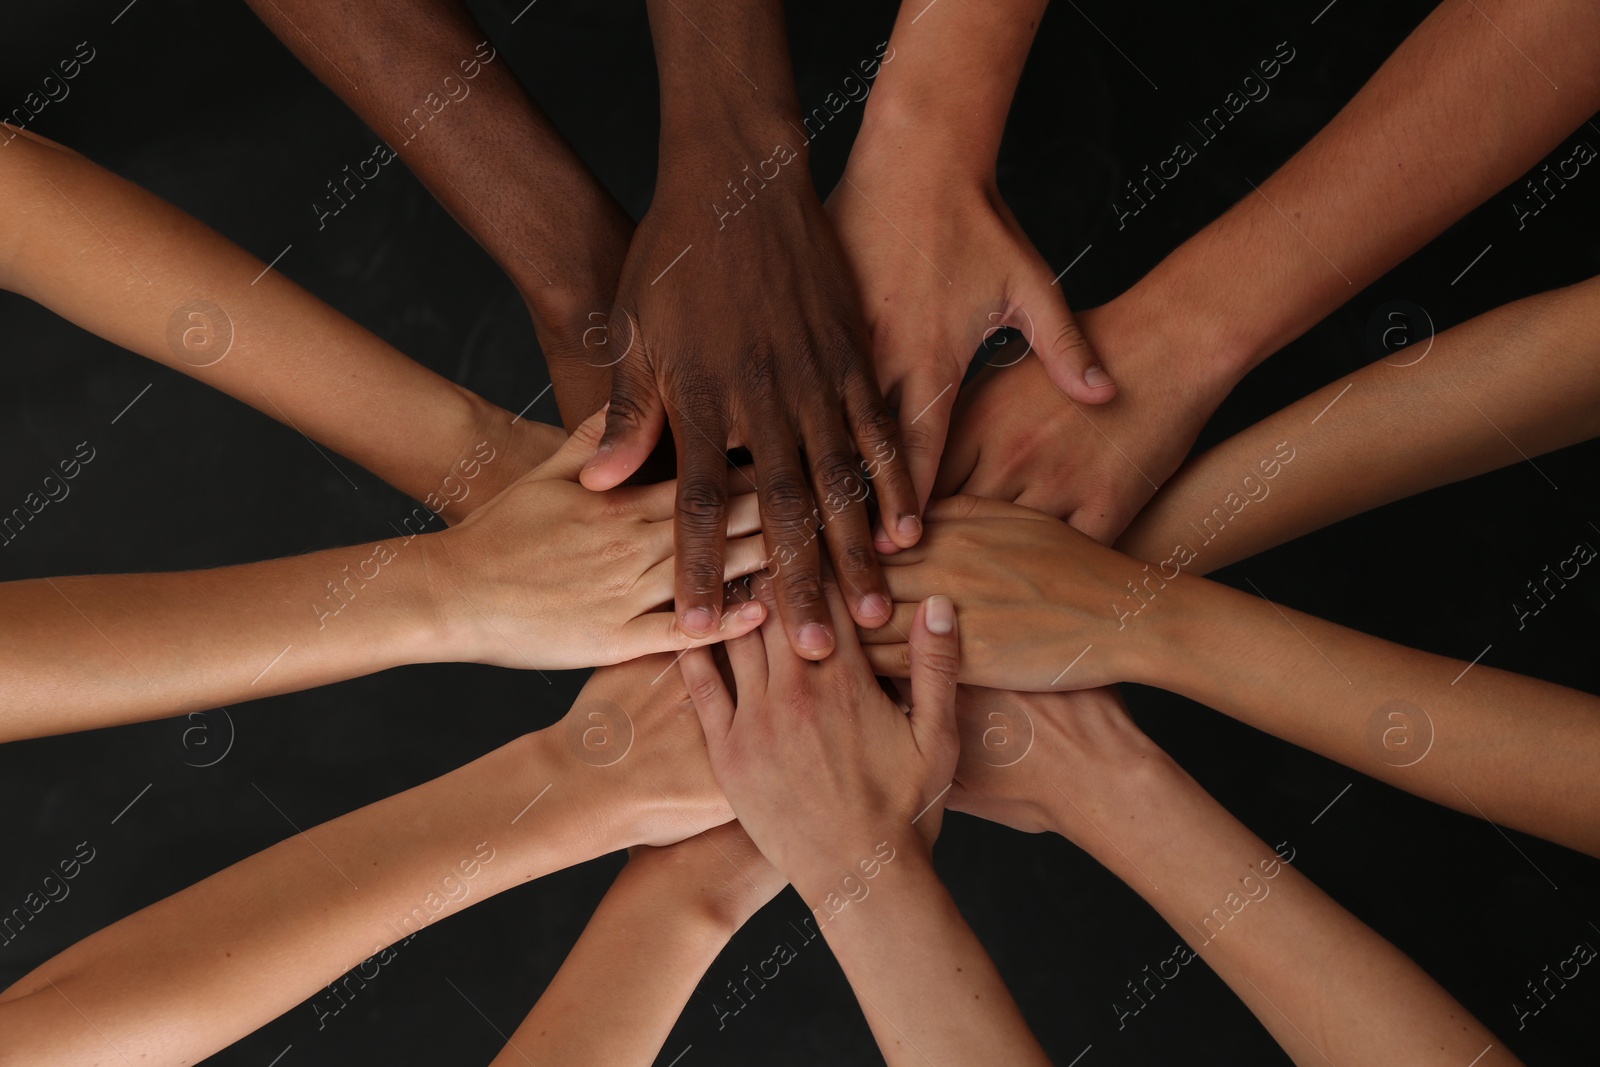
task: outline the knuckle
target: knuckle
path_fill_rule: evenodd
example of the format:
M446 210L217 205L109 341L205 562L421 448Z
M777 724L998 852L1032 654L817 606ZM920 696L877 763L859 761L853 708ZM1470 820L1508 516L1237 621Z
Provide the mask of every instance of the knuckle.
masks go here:
M876 551L868 544L857 540L853 540L832 555L835 564L844 574L857 577L874 573L877 563Z
M922 667L952 681L956 678L959 668L959 657L954 652L940 648L924 647L916 650L916 657Z
M726 508L726 488L718 479L696 478L682 483L679 488L677 504L679 520L683 527L698 535L707 535L721 532Z
M722 561L714 554L702 553L682 560L679 565L679 573L682 584L690 596L697 599L711 596L721 591L724 584Z
M898 428L895 420L882 400L875 396L866 402L858 404L853 414L853 421L858 438L873 441L888 441L894 438Z
M855 497L863 487L859 469L851 457L840 451L832 451L817 464L814 472L817 481L827 497Z
M769 475L760 494L760 505L764 518L769 522L782 525L799 524L806 518L811 506L810 493L797 471L785 470Z
M814 570L796 570L787 575L782 582L781 595L783 600L791 609L804 611L824 605L825 597L823 586L819 574Z

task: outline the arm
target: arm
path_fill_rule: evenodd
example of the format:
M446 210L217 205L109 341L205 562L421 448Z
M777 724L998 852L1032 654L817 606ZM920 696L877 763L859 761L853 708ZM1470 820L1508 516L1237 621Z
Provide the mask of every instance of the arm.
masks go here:
M1158 911L1185 942L1144 983L1152 995L1198 955L1227 983L1297 1064L1305 1067L1330 1063L1397 1063L1459 1067L1466 1063L1508 1065L1519 1062L1486 1028L1404 954L1333 901L1288 863L1294 850L1272 849L1234 818L1132 723L1114 689L1100 689L1065 695L1029 696L963 688L961 715L980 726L990 712L1013 714L1022 707L1033 727L1033 745L1021 762L1000 768L980 759L981 746L964 751L950 805L1025 830L1058 832L1107 867ZM1118 1019L1137 1011L1142 1000L1129 995Z
M979 345L1003 325L1019 329L1064 391L1084 404L1108 402L1116 392L1078 329L1050 267L1033 246L1000 196L995 166L1006 117L1047 0L1008 0L1004 3L947 0L933 10L924 1L904 3L883 56L860 64L871 90L846 172L827 202L861 293L881 389L898 411L920 505L927 506L960 383Z
M1554 684L1391 644L1183 572L1190 562L1203 557L1204 542L1192 531L1158 563L1144 564L1101 546L1056 520L1002 502L959 497L931 508L926 545L894 557L886 570L897 600L895 621L865 637L875 671L904 678L911 668L904 634L918 598L938 587L960 602L970 642L963 650L961 680L979 685L1026 690L1078 689L1127 680L1167 689L1395 786L1459 811L1509 825L1592 855L1600 855L1600 826L1592 816L1600 805L1600 699Z
M785 886L784 878L764 858L737 822L730 822L668 847L635 849L551 983L492 1067L513 1067L528 1063L651 1064L707 969L733 935L761 907Z
M889 700L870 671L839 595L829 587L827 598L842 640L835 654L819 666L794 655L776 621L727 645L738 696L737 705L709 652L687 652L679 663L703 725L713 772L750 837L804 898L856 994L886 1060L893 1065L933 1062L1032 1064L1048 1063L988 956L933 871L929 849L937 835L958 749L954 712L958 639L953 603L935 595L918 607L910 632L918 649L909 712Z
M1241 487L1255 499L1275 498L1271 509L1245 508L1213 547L1208 543L1191 570L1203 574L1350 516L1434 487L1457 481L1600 435L1600 379L1594 372L1596 352L1600 352L1600 278L1505 305L1425 341L1334 382L1200 455L1166 483L1118 541L1119 549L1140 559L1162 560L1185 535L1186 523ZM1288 443L1297 457L1291 465L1274 462L1280 443ZM1520 372L1504 374L1507 355L1514 356ZM1383 441L1384 460L1376 461L1372 442Z
M666 844L724 822L732 817L706 763L704 739L682 686L670 670L671 657L659 656L595 672L566 719L523 737L448 775L308 830L112 925L59 954L0 994L0 1065L87 1063L111 1042L132 1061L196 1062L288 1011L355 966L381 966L426 926L506 889L611 851L642 843ZM341 1002L333 989L310 1004L320 1020L337 1010ZM619 760L605 750L624 735L631 745Z
M575 483L578 470L601 430L595 416L551 460L455 528L424 534L415 514L394 539L285 559L207 571L29 580L0 584L0 741L143 720L326 684L406 663L467 660L523 668L571 669L685 645L671 612L655 610L670 598L672 484L592 493ZM746 536L731 543L730 577L760 568L765 557L759 538ZM763 608L757 603L729 613L721 634L746 632L761 619ZM752 534L758 525L753 498L746 497L731 513L735 534Z
M687 633L707 632L720 614L724 511L729 491L728 447L750 449L769 553L776 558L777 601L793 647L814 660L830 655L836 637L821 591L821 546L825 546L857 622L879 624L890 609L869 530L868 496L875 482L885 536L897 546L913 545L920 534L919 512L896 426L877 388L866 352L859 305L829 221L810 182L807 149L785 39L781 5L774 0L651 0L648 4L661 84L662 117L659 172L654 199L628 251L610 326L611 338L634 338L615 369L606 435L583 483L604 490L634 473L671 423L679 476L676 609Z
M0 173L0 285L36 301L105 339L213 386L356 461L454 523L549 456L562 440L555 428L520 420L413 361L190 216L70 150L23 131L8 143ZM468 466L480 471L469 488L462 474ZM481 466L485 453L499 461Z
M1600 106L1600 8L1579 0L1532 6L1509 0L1446 0L1429 15L1325 129L1221 218L1186 242L1126 293L1099 309L1078 315L1084 333L1119 385L1117 401L1088 410L1060 400L1029 425L985 422L997 407L1028 400L1020 377L995 376L989 385L1007 395L962 407L936 495L957 490L1014 500L1063 517L1100 540L1114 539L1181 461L1205 422L1241 376L1528 169ZM1263 60L1263 77L1281 74L1281 61Z
M632 227L630 220L528 96L504 59L498 56L464 2L456 0L248 0L255 13L319 79L350 106L409 167L429 191L511 278L528 304L566 426L571 429L602 405L610 387L609 365L619 357L598 325L609 308Z

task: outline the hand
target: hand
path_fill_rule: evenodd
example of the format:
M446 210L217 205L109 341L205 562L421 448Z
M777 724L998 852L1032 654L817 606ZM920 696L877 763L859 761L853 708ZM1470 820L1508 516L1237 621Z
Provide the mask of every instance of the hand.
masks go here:
M721 611L728 490L727 447L744 446L752 453L766 543L776 571L777 602L793 648L806 658L824 659L834 648L833 624L823 597L818 542L819 530L857 622L880 624L890 610L868 524L869 481L878 485L880 517L895 545L910 547L921 533L918 512L897 429L873 381L856 302L828 220L810 187L804 157L781 145L761 150L774 175L739 215L716 220L707 206L707 189L720 190L720 172L700 161L663 167L656 197L629 250L609 328L609 343L627 354L613 367L613 389L604 439L581 477L592 490L616 486L640 467L670 420L677 449L676 607L682 630L693 635L711 635Z
M1203 362L1174 359L1166 342L1136 333L1146 315L1115 301L1106 307L1078 313L1078 323L1118 384L1118 398L1104 406L1088 410L1056 388L1045 368L1033 360L984 371L962 394L935 489L938 497L960 493L1014 501L1059 517L1098 540L1109 544L1181 463L1209 417L1227 393L1233 379Z
M958 635L953 605L948 597L932 596L919 607L910 630L917 653L911 675L912 703L909 715L879 687L855 639L842 603L830 584L827 599L841 636L839 651L819 665L799 658L786 644L776 622L729 644L727 652L738 694L737 705L708 650L687 652L679 663L704 729L714 773L740 820L760 849L798 888L816 888L871 857L875 842L915 840L925 851L937 834L958 748L954 717Z
M733 812L712 773L705 738L673 656L658 654L595 670L562 720L535 735L589 788L580 790L591 825L597 820L604 840L612 847L673 845L734 819Z
M690 907L709 918L730 936L787 885L787 880L762 854L739 822L733 820L668 846L640 846L630 849L624 876L649 885L652 896L674 907Z
M448 633L460 635L458 659L504 666L567 669L621 662L654 652L680 649L748 632L764 618L764 606L753 601L732 612L708 634L685 634L670 611L656 610L672 599L672 483L594 493L577 484L578 473L599 437L603 421L598 414L584 423L552 458L454 528L422 539L438 558L429 570L435 600ZM724 518L734 536L723 564L728 579L754 572L766 563L757 525L754 497L739 498Z
M1031 833L1056 831L1083 848L1087 842L1101 848L1098 836L1120 790L1139 787L1149 774L1171 778L1177 769L1172 759L1134 725L1116 688L1105 687L1060 694L1028 694L962 685L956 702L963 744L948 807Z
M913 675L915 656L906 636L919 600L935 588L946 591L962 610L961 681L974 685L1037 692L1084 688L1143 677L1147 669L1145 640L1158 640L1154 627L1141 626L1141 610L1161 611L1160 594L1172 578L1101 545L1059 521L1020 505L974 497L957 497L937 502L928 512L929 522L922 544L885 559L885 574L896 601L894 617L887 626L860 632L868 661L876 673L899 679Z
M1033 351L1042 369L1066 396L1084 404L1101 404L1116 396L1116 388L1077 325L1048 264L1038 253L1000 196L992 170L977 176L952 151L917 152L926 131L879 124L857 138L845 175L827 202L861 293L880 389L898 413L919 506L925 509L935 481L961 382L979 346L1003 326L1016 328L1027 341L998 362L1008 366ZM879 543L880 550L894 551L895 545Z

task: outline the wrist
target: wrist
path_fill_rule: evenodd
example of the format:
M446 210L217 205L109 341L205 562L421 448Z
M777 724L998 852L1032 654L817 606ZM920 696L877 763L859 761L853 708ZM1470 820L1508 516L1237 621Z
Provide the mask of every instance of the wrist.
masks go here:
M1251 330L1252 317L1247 310L1233 307L1235 273L1230 270L1191 270L1183 263L1184 248L1180 248L1126 291L1094 312L1105 321L1105 332L1125 358L1146 372L1182 376L1198 385L1197 393L1213 398L1212 409L1250 369L1265 357Z
M836 914L851 903L863 900L887 869L896 868L903 872L926 864L931 871L931 849L915 827L910 825L892 830L842 834L828 842L827 847L808 849L803 856L787 857L779 865L808 906L827 914Z
M858 174L889 174L897 187L925 190L930 197L950 188L986 191L996 186L996 165L1005 116L1003 109L995 120L950 105L947 86L918 84L909 73L902 77L887 77L872 89L864 109L862 125L848 161L847 174L859 182Z
M568 866L625 849L636 841L630 828L637 818L638 804L625 788L625 775L604 773L615 768L593 766L577 756L564 719L526 736L530 766L536 768L526 788L529 805L513 820L516 826L529 825L536 833L552 835L552 844Z
M1197 403L1205 403L1206 419L1259 359L1248 337L1248 315L1237 314L1208 286L1193 286L1167 271L1165 262L1120 296L1080 316L1080 322L1099 336L1090 338L1117 382L1160 381L1167 390L1180 390Z

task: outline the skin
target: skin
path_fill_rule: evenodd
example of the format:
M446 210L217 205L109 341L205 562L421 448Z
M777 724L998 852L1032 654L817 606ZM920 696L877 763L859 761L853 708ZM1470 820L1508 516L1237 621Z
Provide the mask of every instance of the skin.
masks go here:
M554 457L454 528L268 562L186 573L106 575L0 583L0 741L151 719L316 686L408 663L462 661L526 668L568 669L626 660L707 640L682 634L671 611L658 610L672 595L672 484L591 493L575 481L604 424L597 413ZM727 558L730 578L756 570L765 563L753 497L728 513L736 540ZM710 640L748 631L764 617L758 602L733 610Z
M1600 796L1593 769L1600 760L1600 698L1538 680L1401 647L1182 572L1175 555L1158 564L1141 564L1042 514L1000 501L956 497L931 509L928 534L918 548L890 558L886 571L898 602L896 623L863 636L876 672L905 678L915 658L903 635L915 603L936 585L958 601L967 623L961 666L962 681L1010 689L1059 690L1131 681L1167 689L1416 795L1599 856L1600 828L1592 817ZM1541 788L1526 788L1535 773Z
M884 58L877 74L843 178L827 202L861 295L881 390L898 412L920 506L927 507L961 382L978 346L1002 325L1019 329L1061 390L1082 404L1105 403L1117 394L1053 280L1057 272L1040 256L1000 196L995 169L1005 120L1046 0L948 0L932 10L921 4L903 5ZM879 535L879 551L894 551L894 543Z
M833 651L836 634L822 591L821 564L824 547L857 623L880 624L890 608L872 544L867 502L870 481L888 538L905 548L920 536L919 512L895 421L877 389L857 298L832 229L812 186L780 6L772 0L651 0L648 7L662 85L660 161L655 197L629 248L610 321L610 337L631 339L615 368L606 434L582 481L592 489L610 488L638 470L670 422L677 451L678 578L675 599L681 626L692 635L714 628L721 611L724 531L730 479L725 449L738 445L750 450L769 553L774 557L777 606L795 651L818 660ZM738 199L728 189L749 166L757 176Z
M610 366L616 359L604 328L633 223L534 103L463 2L447 0L250 0L250 7L299 59L383 139L439 202L509 276L527 303L565 424L570 431L605 402L610 389ZM425 123L413 117L419 106L430 116Z
M1169 552L1174 533L1215 505L1217 487L1237 483L1257 466L1281 442L1290 442L1300 457L1269 484L1274 502L1270 518L1246 513L1196 561L1196 573L1205 573L1371 508L1600 436L1600 381L1593 372L1595 352L1600 351L1600 280L1592 280L1506 305L1385 358L1324 387L1199 456L1179 471L1124 532L1117 547L1139 559L1159 560ZM1386 454L1407 460L1372 463L1371 441L1384 441ZM1507 358L1515 358L1519 374L1503 374Z
M554 427L520 419L424 368L190 216L61 145L6 125L8 134L0 170L0 286L40 303L94 334L223 391L342 454L455 523L554 453L563 438ZM486 451L498 457L492 465L479 463Z
M1127 293L1101 308L1077 315L1081 330L1119 387L1116 401L1092 408L1064 399L1029 422L994 417L1010 408L1027 408L1042 376L993 375L959 403L935 496L961 492L1013 500L1062 517L1099 540L1112 541L1180 464L1206 420L1245 372L1298 336L1473 208L1526 172L1600 107L1600 7L1577 0L1534 6L1507 0L1444 0L1328 125L1263 184L1165 259Z
M456 771L288 839L96 933L42 965L0 995L0 1064L118 1064L128 1061L192 1063L227 1046L307 999L348 970L376 955L367 971L393 957L380 954L419 929L506 889L600 855L639 844L666 845L729 821L732 814L710 771L703 734L669 656L659 655L596 671L565 720L525 736ZM630 739L620 760L606 750L614 732ZM477 857L481 860L471 875L460 865Z
M791 651L776 621L726 646L738 697L736 702L708 651L686 652L679 664L705 731L712 768L739 820L761 851L812 907L825 938L854 990L887 1063L1048 1063L1001 979L932 869L930 852L959 750L954 709L959 642L953 603L937 594L919 606L910 633L917 651L911 676L909 712L892 702L873 678L840 598L830 591L830 604L844 641L828 661L811 663Z
M491 1067L515 1067L529 1063L652 1064L705 972L738 929L787 884L735 820L668 847L636 847L552 981Z
M1337 904L1286 862L1294 852L1273 849L1238 822L1132 723L1114 689L1027 696L961 686L963 721L998 715L1029 722L1032 745L1020 761L986 760L984 745L964 745L949 806L1030 832L1058 832L1099 861L1148 902L1190 947L1130 982L1136 992L1113 1005L1121 1021L1182 971L1165 972L1199 956L1240 998L1298 1065L1386 1062L1454 1067L1468 1063L1510 1065L1519 1062L1486 1028L1404 954Z

